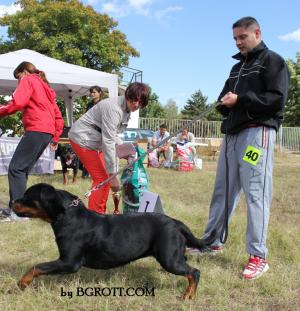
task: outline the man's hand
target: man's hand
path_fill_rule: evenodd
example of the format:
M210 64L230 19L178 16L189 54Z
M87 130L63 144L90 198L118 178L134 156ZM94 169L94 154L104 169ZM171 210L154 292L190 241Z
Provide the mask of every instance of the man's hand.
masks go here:
M169 146L163 146L158 148L157 147L157 152L162 152L167 151L168 147Z
M220 99L221 105L227 106L225 107L230 108L236 105L237 101L237 96L238 98L237 94L231 93L233 92L229 92L227 93Z
M115 177L110 180L110 186L113 192L118 192L120 190L120 186L119 181L116 175Z
M53 152L57 150L58 146L58 143L52 142L50 144L50 148L52 152L53 150Z

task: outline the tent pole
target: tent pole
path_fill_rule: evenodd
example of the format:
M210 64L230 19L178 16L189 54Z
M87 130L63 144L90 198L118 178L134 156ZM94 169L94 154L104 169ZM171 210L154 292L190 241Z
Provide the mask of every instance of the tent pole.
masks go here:
M65 99L66 112L67 120L67 124L68 126L72 126L73 122L73 101L72 96L69 96L69 97Z

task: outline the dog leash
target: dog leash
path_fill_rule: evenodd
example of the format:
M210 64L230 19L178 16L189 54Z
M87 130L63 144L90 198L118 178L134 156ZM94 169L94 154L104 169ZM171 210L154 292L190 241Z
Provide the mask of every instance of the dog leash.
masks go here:
M229 175L228 146L228 141L227 130L226 128L225 145L225 181L226 179L225 186L225 193L224 212L224 218L220 236L220 243L225 244L227 240L228 236L229 216Z
M96 191L102 187L106 184L111 180L126 170L133 167L134 164L141 159L148 155L156 149L163 145L164 144L172 138L176 136L183 131L184 128L188 127L188 128L197 121L201 120L201 119L212 111L216 106L220 104L218 101L217 102L208 107L208 109L199 115L195 117L190 121L183 127L181 128L176 132L171 134L167 137L160 141L156 146L149 149L142 155L138 157L129 163L124 167L113 174L108 178L91 189L78 198L73 200L70 204L70 206L77 206L82 200L82 198L88 199L92 192ZM115 193L120 193L120 191L119 191Z

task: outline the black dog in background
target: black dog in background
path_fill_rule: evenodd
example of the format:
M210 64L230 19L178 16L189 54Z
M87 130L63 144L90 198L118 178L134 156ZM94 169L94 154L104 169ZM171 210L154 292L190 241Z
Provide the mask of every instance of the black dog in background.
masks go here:
M75 183L77 179L77 177L79 166L79 159L75 152L73 150L71 145L69 144L59 144L57 149L56 156L59 156L60 158L62 168L63 176L63 184L67 185L68 181L68 168L73 170L73 175L72 182Z
M81 201L77 206L70 206L77 197L67 191L57 190L49 184L40 183L30 187L25 193L23 198L15 201L12 208L19 217L39 218L50 223L54 232L59 252L59 260L37 264L24 275L19 282L19 288L24 289L30 285L34 278L42 275L51 274L73 273L78 271L83 266L95 269L108 269L124 265L143 257L153 256L165 270L176 275L181 275L186 277L188 281L188 286L182 297L184 299L190 299L194 298L200 277L200 273L198 269L191 267L186 263L185 250L187 246L202 249L214 241L214 237L203 240L198 239L193 235L186 225L165 215L152 213L141 213L122 215L102 215L87 209Z

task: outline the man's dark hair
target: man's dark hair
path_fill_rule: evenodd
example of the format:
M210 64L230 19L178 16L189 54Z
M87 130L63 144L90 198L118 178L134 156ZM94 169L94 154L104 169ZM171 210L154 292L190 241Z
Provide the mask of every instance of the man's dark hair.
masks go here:
M138 82L133 82L135 83L131 83L127 88L125 92L125 97L127 100L134 101L139 101L140 105L140 108L143 108L147 106L149 97L149 88L146 84Z
M162 124L158 127L161 128L167 129L167 125L166 124Z
M233 29L238 27L242 27L247 29L250 26L255 25L259 27L260 28L259 24L255 18L248 16L246 17L244 17L235 22L232 27Z

